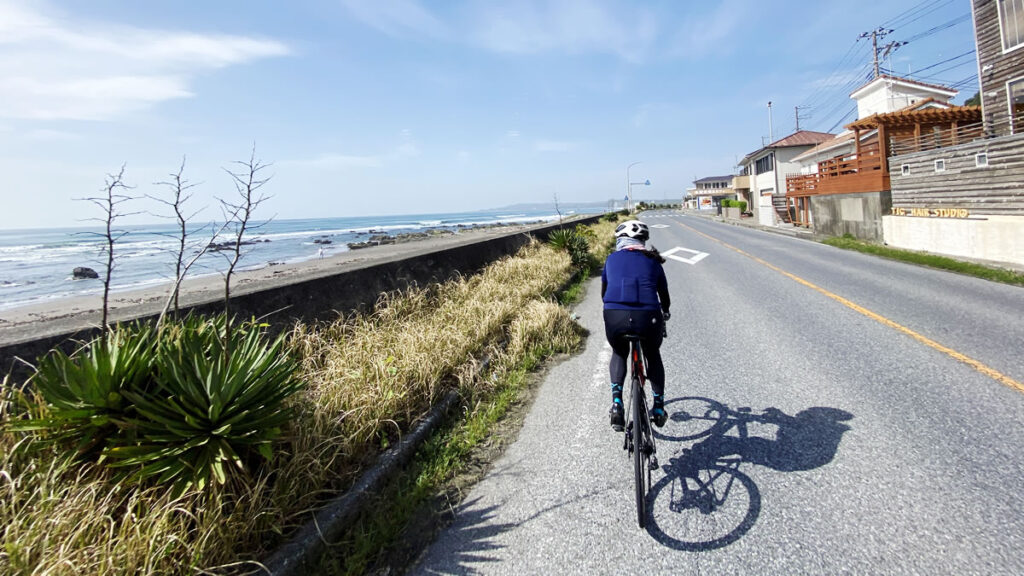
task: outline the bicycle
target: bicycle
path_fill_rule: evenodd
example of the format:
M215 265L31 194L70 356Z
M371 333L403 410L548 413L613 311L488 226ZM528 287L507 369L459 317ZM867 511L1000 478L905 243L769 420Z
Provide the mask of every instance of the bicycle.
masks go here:
M644 386L646 379L646 363L642 348L642 337L630 334L624 337L629 343L630 349L629 356L630 360L631 394L626 421L623 447L633 459L634 465L637 520L640 528L645 528L647 519L646 499L651 487L651 471L659 468L656 452L656 446L650 419Z

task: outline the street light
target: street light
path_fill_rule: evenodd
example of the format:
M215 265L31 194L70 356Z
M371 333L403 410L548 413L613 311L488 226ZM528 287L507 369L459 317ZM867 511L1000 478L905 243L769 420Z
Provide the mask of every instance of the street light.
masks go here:
M632 184L630 181L630 169L634 166L643 162L638 161L631 164L627 167L627 211L632 212L632 195L631 190Z
M643 185L648 186L650 185L650 181L651 180L647 179L645 181L641 182L630 182L630 192L629 196L630 198L630 202L632 202L632 198L631 189L633 185Z

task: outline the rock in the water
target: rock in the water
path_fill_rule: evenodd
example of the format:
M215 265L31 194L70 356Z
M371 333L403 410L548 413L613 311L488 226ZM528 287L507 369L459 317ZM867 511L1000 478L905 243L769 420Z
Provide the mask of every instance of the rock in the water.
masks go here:
M99 278L99 274L91 268L85 267L76 267L73 271L73 279L94 279Z

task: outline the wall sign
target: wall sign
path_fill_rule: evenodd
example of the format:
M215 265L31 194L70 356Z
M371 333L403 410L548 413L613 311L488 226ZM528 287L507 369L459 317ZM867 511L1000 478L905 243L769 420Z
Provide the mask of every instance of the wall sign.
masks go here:
M926 217L924 218L956 218L961 219L970 217L970 211L967 209L955 208L904 208L892 207L892 215L897 216Z

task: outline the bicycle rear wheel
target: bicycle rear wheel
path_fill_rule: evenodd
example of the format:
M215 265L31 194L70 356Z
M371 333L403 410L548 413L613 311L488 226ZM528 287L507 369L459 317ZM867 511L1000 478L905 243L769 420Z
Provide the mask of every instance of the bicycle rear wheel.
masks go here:
M646 411L646 406L642 396L642 390L638 379L634 378L632 382L632 426L636 505L637 509L637 519L639 527L644 528L646 524L646 496L649 480L649 453L646 448L643 428Z

